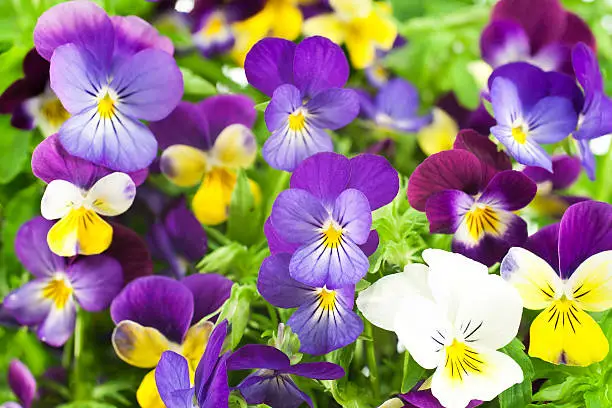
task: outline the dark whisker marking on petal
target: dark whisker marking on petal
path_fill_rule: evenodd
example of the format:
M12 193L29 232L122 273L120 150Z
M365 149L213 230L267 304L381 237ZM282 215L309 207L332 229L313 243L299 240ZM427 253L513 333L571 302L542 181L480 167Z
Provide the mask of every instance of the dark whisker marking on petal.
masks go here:
M432 335L431 338L433 340L441 346L443 346L445 345L434 337Z
M483 321L473 330L464 338L467 340L481 328L484 322Z
M462 332L465 334L467 331L471 323L471 321L470 319L466 327Z

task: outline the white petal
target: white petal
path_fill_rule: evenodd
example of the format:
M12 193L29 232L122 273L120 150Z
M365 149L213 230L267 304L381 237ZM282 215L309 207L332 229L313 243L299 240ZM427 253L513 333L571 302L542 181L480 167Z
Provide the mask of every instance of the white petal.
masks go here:
M582 263L571 276L567 283L568 296L574 298L581 306L585 310L596 312L600 312L612 308L612 250L608 250L591 256Z
M41 213L43 217L49 220L59 219L67 215L73 207L80 207L83 202L83 196L80 189L76 186L69 182L64 180L53 180L48 185L43 195L41 202Z
M405 267L403 272L389 275L380 279L366 289L359 293L356 302L359 309L363 314L366 319L376 326L386 330L393 331L394 329L395 316L398 311L397 305L405 298L420 294L425 297L429 294L429 289L427 283L428 269L426 265L418 264L410 264Z
M115 216L123 213L129 209L135 199L136 188L132 179L126 173L115 172L104 177L97 181L88 192L86 197L87 205L99 214L106 216Z

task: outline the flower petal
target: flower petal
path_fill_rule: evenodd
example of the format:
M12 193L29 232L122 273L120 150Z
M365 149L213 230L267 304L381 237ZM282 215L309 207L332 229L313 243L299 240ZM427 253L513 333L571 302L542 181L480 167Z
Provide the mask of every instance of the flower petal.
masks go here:
M92 210L87 210L82 207L75 210L71 210L68 215L59 220L49 231L47 235L47 242L50 248L55 254L67 257L74 256L78 254L85 255L95 255L104 252L111 244L113 232L112 227Z
M388 160L381 156L368 154L362 154L350 159L350 179L346 188L353 188L359 190L367 197L372 211L392 202L399 190L399 177L396 170L392 167Z
M136 396L138 404L142 407L153 408L165 408L165 405L162 400L157 389L155 378L155 369L148 372L143 379L136 392Z
M293 42L279 38L264 38L252 47L248 53L244 64L247 77L250 84L267 95L271 97L275 89L284 84L293 83L293 63L296 46Z
M111 223L113 230L113 236L111 244L104 254L115 259L120 263L124 282L128 283L139 277L147 276L153 274L153 263L147 245L141 237L134 231L118 223Z
M278 234L272 225L270 217L269 216L264 225L264 233L266 237L271 254L274 255L280 253L287 253L292 254L301 245L294 243L290 243L286 242L280 238Z
M237 178L235 174L226 170L217 168L206 174L204 180L194 196L192 203L192 209L198 221L206 225L214 225L219 224L227 220L229 208L233 191L236 184ZM251 192L256 199L259 192L258 186L249 179L249 184Z
M536 194L537 188L536 184L525 175L520 172L509 170L498 173L494 176L489 183L478 200L479 203L485 203L497 208L501 208L508 211L515 211L525 207L528 203L532 201Z
M213 141L209 132L208 117L202 114L200 106L189 102L180 102L172 112L162 120L149 123L149 127L157 139L160 149L164 150L173 145L187 145L203 151L209 150L212 147Z
M559 248L558 244L559 240L559 230L560 224L556 223L542 228L537 232L529 237L523 247L546 261L558 275L559 265Z
M254 163L257 153L257 144L253 132L248 128L241 124L232 124L222 130L216 140L212 149L209 154L223 166L232 169L248 168Z
M189 369L187 361L183 356L172 351L164 351L155 370L155 380L156 386L162 400L168 406L179 408L192 408L193 390L189 399L183 397L188 396L181 393L175 393L178 391L190 389Z
M533 140L529 139L529 138L522 144L517 141L512 134L512 128L504 126L495 126L491 128L491 132L496 139L505 147L509 155L513 157L518 163L528 166L538 166L552 172L552 161L550 155L540 146Z
M359 245L365 244L369 236L372 223L372 219L371 210L366 196L358 190L354 189L347 189L338 196L333 207L332 218L342 227L343 235L346 234L354 242Z
M553 78L541 69L531 64L524 62L514 62L502 66L494 70L488 80L488 85L491 92L491 101L497 100L500 101L499 114L495 109L495 103L493 103L495 118L499 123L500 120L499 115L510 112L517 112L522 104L522 110L527 111L541 99L549 95L550 89L550 79ZM498 93L499 98L493 96L493 90L495 81L505 85L498 85ZM496 81L502 77L505 81ZM506 114L504 121L509 119Z
M314 155L306 159L296 168L291 177L290 187L293 189L299 189L306 190L320 200L326 206L331 206L339 195L347 188L352 175L349 161L345 156L331 152L322 152ZM355 187L360 190L364 183L360 183L362 177L357 173ZM363 188L369 192L369 188Z
M350 89L333 88L322 90L306 103L305 108L309 114L308 121L311 125L319 129L326 129L335 130L344 127L353 121L359 113L359 101L356 93Z
M25 408L29 408L34 400L37 396L37 386L35 378L27 366L17 359L12 359L8 368L8 384L15 395Z
M269 104L265 111L264 116L267 128L272 132L283 128L288 125L286 124L290 115L298 110L302 105L302 98L299 89L290 84L284 84L275 89Z
M612 250L608 250L591 256L582 263L570 278L567 283L568 287L572 292L572 296L582 309L595 312L601 312L606 310L612 308Z
M517 88L511 80L503 77L498 77L492 82L490 94L492 107L494 112L494 116L498 125L502 125L506 127L511 127L517 118L523 118L523 109Z
M504 151L499 151L497 145L491 141L488 137L481 134L471 129L463 129L458 133L453 146L454 149L460 149L469 151L477 157L481 161L484 180L483 185L488 184L491 179L497 172L512 169L512 164L508 155Z
M202 180L207 169L208 161L206 154L201 150L188 145L176 144L169 147L163 151L160 161L160 168L163 174L173 183L180 187L192 187L199 184Z
M289 375L276 375L264 370L258 370L243 380L237 387L241 394L248 404L265 404L272 407L298 407L304 403L308 404L311 408L313 407L312 400L298 388Z
M88 191L86 202L91 208L99 214L106 216L116 216L122 214L130 208L134 200L136 193L136 186L130 177L124 173L116 172L103 177L94 184L94 186Z
M520 61L530 57L530 50L529 39L520 24L511 20L494 20L486 26L481 35L480 40L480 46L482 58L490 65L495 68L511 62Z
M225 128L231 125L240 124L249 129L253 127L257 118L257 112L255 109L255 105L252 99L243 95L217 95L206 99L197 105L201 115L207 119L209 129L208 133L211 139L211 143L215 143L215 138L219 136Z
M217 366L219 362L219 358L227 333L228 327L228 323L225 319L213 330L209 338L206 347L195 372L196 397L198 401L203 401L208 393L211 380L215 375L215 366Z
M74 332L76 316L76 307L73 298L69 297L65 305L60 308L56 307L52 307L45 319L38 327L37 334L40 340L54 347L59 347L65 344L66 342Z
M578 118L571 101L565 98L552 96L541 100L532 108L527 117L529 128L529 135L535 142L550 144L558 142L570 135L576 128Z
M123 320L118 323L113 332L111 340L117 356L130 365L142 368L151 368L157 365L163 352L169 349L171 345L169 341L163 334L153 327L146 327L130 320Z
M430 233L434 233L453 234L458 230L464 220L466 213L470 210L474 203L473 198L464 192L457 190L445 190L434 194L427 200L425 211L429 223Z
M206 348L212 332L214 325L212 322L205 320L201 320L189 328L181 346L181 354L185 356L192 367L200 361Z
M302 363L291 366L286 372L290 374L302 377L320 380L335 380L344 377L345 373L344 369L339 365L328 362L312 362L310 363Z
M116 39L115 58L118 54L127 57L133 55L145 49L157 49L173 55L174 51L174 47L171 40L167 37L161 36L154 27L144 20L136 16L110 16L113 25Z
M227 361L230 354L226 353L219 360L207 384L206 392L202 389L200 389L197 395L197 400L201 407L206 408L224 407L229 404L230 389L228 384Z
M38 216L23 224L19 229L15 238L15 252L19 260L27 270L35 276L39 278L50 276L55 272L62 272L66 270L66 260L54 254L49 248L46 238L48 232L54 223Z
M248 344L235 351L229 358L227 363L229 370L239 370L262 369L275 370L284 371L288 369L290 365L289 358L281 351L272 346L255 344Z
M49 220L59 219L67 216L72 211L74 207L78 208L83 201L83 197L81 191L78 187L67 181L63 180L53 180L46 188L41 201L41 213L43 217Z
M287 253L282 253L270 256L263 261L258 275L257 286L259 292L266 301L277 307L286 308L293 308L298 307L306 302L315 289L300 283L292 278L289 273L289 264L291 259L291 255Z
M67 272L77 301L82 308L88 311L93 312L101 311L109 307L110 303L120 291L124 282L122 274L121 264L116 260L108 256L101 255L80 258L71 264Z
M191 275L181 279L181 283L187 287L192 292L194 299L194 312L191 324L195 324L205 317L217 311L230 296L231 289L233 282L224 276L212 273L199 274Z
M9 293L3 300L3 308L7 310L20 324L32 326L40 324L46 317L53 306L53 301L49 298L44 296L44 290L48 285L49 279L36 279L25 284L19 288Z
M204 255L207 249L207 235L199 222L185 204L185 200L181 198L169 206L165 213L163 222L165 229L171 240L175 249L177 250L191 262L199 261Z
M273 205L270 218L273 226L279 236L284 240L288 242L304 243L318 236L318 231L329 217L328 213L318 199L308 192L304 190L294 188L281 192L276 199Z

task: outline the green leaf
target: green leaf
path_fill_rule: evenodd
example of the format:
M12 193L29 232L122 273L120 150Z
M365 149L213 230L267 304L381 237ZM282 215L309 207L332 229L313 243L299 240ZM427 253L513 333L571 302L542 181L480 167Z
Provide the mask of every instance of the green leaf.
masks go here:
M232 243L218 248L208 254L198 263L197 268L199 272L220 272L222 273L228 271L234 262L238 257L247 255L247 248L244 246L236 242L232 242Z
M361 279L357 284L355 290L357 292L359 292L368 288L371 284L370 282L364 279Z
M206 80L196 74L188 68L181 67L180 69L183 76L184 86L184 94L197 97L205 97L213 95L217 93L215 86Z
M461 58L451 65L450 73L453 91L462 105L469 109L477 109L480 99L480 90L474 78L467 68L467 62Z
M524 375L524 381L511 387L499 395L499 400L500 408L510 408L523 407L531 402L532 398L532 383L535 373L531 360L525 352L525 346L516 338L501 350L506 354L512 358L518 363L522 370Z
M232 328L230 336L231 348L232 350L237 347L245 332L250 316L250 304L255 297L257 292L254 286L234 284L229 298L221 309L218 321L227 319Z
M29 161L29 154L28 154L32 132L15 129L10 125L10 115L4 115L0 117L0 184L6 184L15 178Z
M258 111L264 112L271 101L267 101L255 105L255 109Z
M23 76L22 65L23 59L31 47L13 45L10 49L0 55L0 93L5 91L12 83Z
M410 391L424 376L426 374L426 370L420 366L411 358L409 353L406 351L404 356L403 373L401 389L401 393L406 393Z
M251 189L249 180L245 172L242 170L238 173L236 185L232 194L229 211L227 235L231 239L242 243L249 244L255 243L261 235L262 228L261 215L261 207L256 205L255 200Z

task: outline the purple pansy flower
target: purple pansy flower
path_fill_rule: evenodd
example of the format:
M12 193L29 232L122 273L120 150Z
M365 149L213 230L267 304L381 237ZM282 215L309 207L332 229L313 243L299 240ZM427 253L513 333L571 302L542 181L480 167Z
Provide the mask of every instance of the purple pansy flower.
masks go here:
M72 117L63 124L59 132L60 141L69 153L115 170L127 172L145 168L153 161L157 152L157 143L150 130L138 120L160 120L167 116L177 105L183 94L182 76L172 56L173 48L169 39L162 37L145 21L133 16L123 17L109 17L104 10L94 3L86 1L72 1L59 4L46 11L39 19L34 32L34 40L37 51L44 58L50 61L50 86Z
M572 74L572 68L570 62L570 51L572 46L581 41L587 43L590 48L595 49L595 39L587 24L575 14L565 11L559 0L539 0L535 2L527 0L500 0L493 9L491 22L483 31L480 41L481 53L484 60L494 68L513 62L524 61L534 64L547 71L554 70Z
M260 269L257 285L260 293L264 299L277 307L284 308L298 308L287 323L298 336L301 345L300 352L317 355L325 354L354 342L363 330L363 321L353 312L355 289L353 285L333 290L322 287L314 287L302 284L291 277L289 273L291 254L281 253L272 256L264 260Z
M35 400L38 399L37 383L33 375L26 365L18 360L12 360L9 365L8 372L8 385L20 403L12 402L7 402L1 405L0 406L2 408L30 408Z
M535 196L537 188L534 182L520 172L511 170L510 159L502 152L498 152L494 143L473 131L461 131L457 137L454 150L440 152L429 157L416 168L408 182L408 199L411 206L420 211L425 212L429 221L431 233L453 234L452 252L457 252L484 264L490 266L501 260L510 247L522 245L527 237L527 224L513 212L526 206Z
M265 119L268 130L273 133L263 146L262 154L264 158L272 167L287 171L293 171L302 160L319 152L333 151L332 141L325 129L335 130L349 124L359 113L359 102L355 91L343 88L349 76L349 65L342 49L327 38L316 36L305 39L298 46L290 41L278 38L265 38L254 45L247 55L245 63L246 74L250 84L272 98L265 112Z
M400 78L396 78L389 81L380 88L375 98L371 98L370 95L364 92L359 92L360 102L360 112L362 116L375 122L378 126L406 132L415 132L432 122L432 115L430 114L423 116L418 116L419 98L416 88L406 80Z
M189 370L194 371L204 352L213 326L212 322L202 319L215 313L230 296L232 282L223 276L215 274L197 274L188 276L179 281L164 276L153 276L136 279L126 286L111 303L111 316L116 325L112 337L113 346L117 355L128 364L141 368L154 369L161 357L164 351L171 350L181 354L189 361ZM155 382L155 369L151 370L143 379L137 391L137 400L141 406L158 406L162 403Z
M571 196L560 194L560 191L568 188L578 179L581 169L580 159L569 156L556 156L552 158L553 173L536 166L528 166L521 171L534 181L537 185L538 190L536 196L529 207L535 209L538 213L560 218L569 206L578 202L588 200L588 197Z
M423 383L418 383L412 390L405 394L399 394L397 397L405 404L401 408L445 408L432 394L431 389L419 390L422 384ZM483 404L483 401L473 400L464 408L474 408Z
M520 62L505 65L495 70L489 79L491 102L497 124L491 128L491 132L500 143L504 145L510 155L523 165L540 166L552 172L552 162L550 157L539 144L558 143L574 131L578 122L577 112L583 104L582 95L572 78L563 74L552 72L547 73L532 65Z
M28 271L37 278L9 294L4 301L4 306L22 325L37 326L37 335L43 342L56 347L63 345L71 335L74 329L77 304L86 311L100 311L106 309L123 285L122 267L118 261L107 255L100 255L70 259L58 256L49 250L45 237L54 224L41 217L37 217L23 225L18 232L15 242L15 251L19 259Z
M367 272L369 262L365 253L372 250L372 243L377 244L378 236L370 231L372 219L371 212L391 202L399 190L399 181L397 173L384 157L362 154L350 160L341 155L333 153L319 153L303 162L294 172L291 179L291 188L281 193L274 203L266 233L269 241L273 241L275 247L288 252L294 247L289 269L292 278L306 285L319 288L335 289L356 284Z
M233 352L227 361L228 370L257 370L248 376L236 387L249 404L266 404L275 408L296 408L305 403L313 407L312 399L299 389L291 377L291 375L321 380L333 380L341 378L345 375L343 368L338 365L327 362L316 362L291 365L288 357L281 351L271 346L261 345L247 345Z
M163 402L170 408L194 408L194 397L197 402L197 408L211 408L224 407L228 405L230 391L227 378L227 360L230 354L229 352L221 353L229 325L225 319L211 333L205 350L196 368L194 386L191 386L190 377L190 370L188 361L181 355L172 351L164 351L155 371L155 381Z

